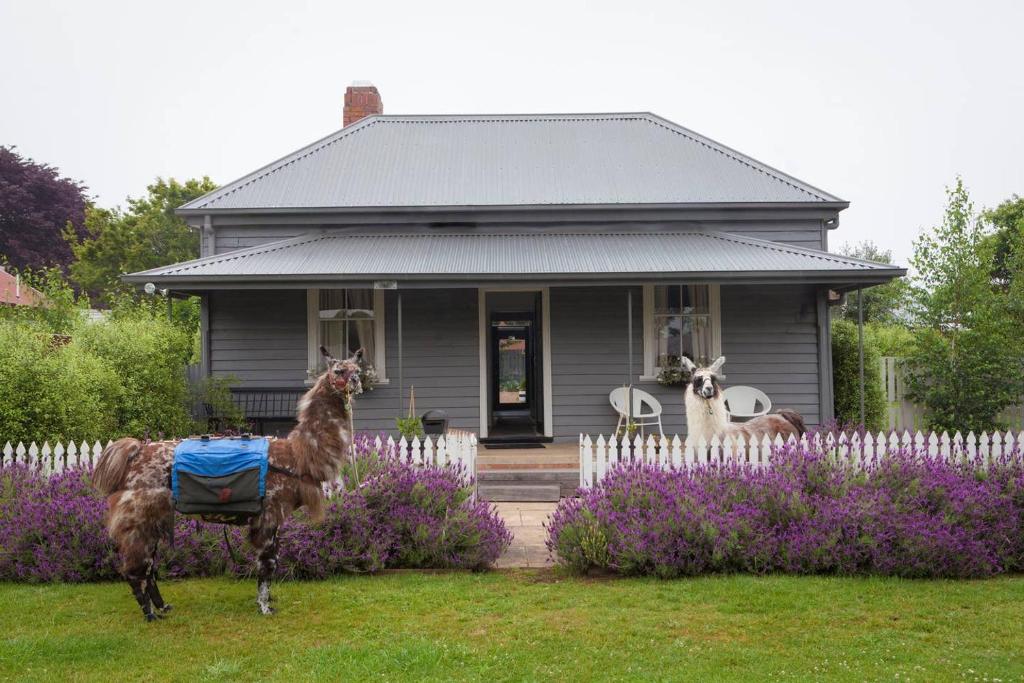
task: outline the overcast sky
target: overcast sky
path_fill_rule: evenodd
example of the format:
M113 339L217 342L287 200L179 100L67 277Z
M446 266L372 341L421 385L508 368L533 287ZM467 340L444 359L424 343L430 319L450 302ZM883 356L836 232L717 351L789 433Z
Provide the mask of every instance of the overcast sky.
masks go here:
M142 193L153 178L202 176L224 184L340 127L344 87L354 80L371 80L382 92L386 114L653 111L852 202L831 239L833 249L847 241L872 239L906 262L915 234L941 219L945 188L961 173L978 207L994 205L1014 193L1024 194L1024 59L1021 48L1024 2L655 2L376 2L141 2L0 0L0 141L85 182L101 205L113 206Z

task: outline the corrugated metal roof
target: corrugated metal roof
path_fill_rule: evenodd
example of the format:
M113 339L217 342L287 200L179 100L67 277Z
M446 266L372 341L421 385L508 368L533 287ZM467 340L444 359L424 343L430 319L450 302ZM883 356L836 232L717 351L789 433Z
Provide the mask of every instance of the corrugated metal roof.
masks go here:
M685 128L648 113L622 114L485 116L371 116L181 207L182 211L245 209L300 209L420 207L778 203L844 203L840 199Z
M696 232L597 233L429 234L376 234L318 233L133 274L125 279L136 282L219 281L331 280L389 278L406 279L515 278L545 276L624 276L680 273L689 275L712 274L855 274L888 278L903 274L903 269L832 254L724 233Z

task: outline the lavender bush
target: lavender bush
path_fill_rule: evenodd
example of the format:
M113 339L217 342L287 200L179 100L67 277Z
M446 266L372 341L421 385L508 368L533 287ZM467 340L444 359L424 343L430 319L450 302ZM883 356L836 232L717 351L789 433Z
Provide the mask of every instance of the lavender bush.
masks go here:
M456 467L434 468L416 467L393 455L376 453L369 438L357 439L357 457L346 467L341 484L329 503L324 522L312 526L299 516L286 522L280 529L279 578L322 578L344 572L364 572L390 568L484 568L492 564L511 542L511 535L490 505L472 499L466 474ZM89 486L87 470L75 470L48 477L19 465L0 469L0 580L81 582L117 578L118 558L102 526L106 503ZM244 537L244 528L229 527L228 536L240 562L235 562L226 546L222 526L180 516L176 520L173 544L161 543L162 575L179 578L228 574L249 575L256 560Z
M914 453L897 453L857 469L835 463L823 454L788 446L773 455L772 467L755 469L745 465L707 465L669 471L646 465L616 468L596 487L560 504L549 526L548 547L563 565L581 573L594 569L626 574L671 577L712 572L874 574L913 577L981 577L1024 569L1024 461L1016 452L985 469L964 463L951 463Z
M102 525L106 503L92 492L86 472L79 470L44 478L22 466L0 468L0 579L20 581L55 581L76 582L117 577L117 557Z

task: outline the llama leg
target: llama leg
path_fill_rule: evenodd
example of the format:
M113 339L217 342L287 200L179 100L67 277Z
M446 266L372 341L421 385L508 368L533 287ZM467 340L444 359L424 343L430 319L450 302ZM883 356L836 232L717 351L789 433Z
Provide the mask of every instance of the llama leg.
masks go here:
M148 591L151 602L154 608L159 612L158 617L172 610L172 606L164 602L159 590L157 583L157 545L154 546L149 565L150 569L148 577Z
M271 580L277 564L277 530L276 528L269 534L259 551L258 586L257 603L262 614L266 615L273 614L275 610L270 605L272 599L270 590Z
M133 566L124 572L125 576L138 603L147 622L157 620L157 616L153 611L149 590L149 568L145 562L133 565Z
M149 621L158 618L153 610L153 595L157 594L158 608L162 603L159 594L151 584L155 578L154 553L161 533L173 519L170 491L164 488L121 491L112 495L108 502L110 510L107 523L108 533L117 545L121 556L121 573L128 582L145 618Z

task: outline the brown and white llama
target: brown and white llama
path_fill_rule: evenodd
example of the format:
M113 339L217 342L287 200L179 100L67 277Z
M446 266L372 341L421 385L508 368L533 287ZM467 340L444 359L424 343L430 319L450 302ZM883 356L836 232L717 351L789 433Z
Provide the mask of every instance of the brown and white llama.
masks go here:
M277 535L279 526L298 508L305 507L311 521L323 518L323 483L335 480L349 455L352 441L350 417L352 396L361 392L360 365L362 349L346 360L337 360L321 347L328 368L299 402L297 424L286 439L272 439L269 445L263 512L249 520L248 538L258 554L257 603L262 614L272 614L270 586L278 555ZM159 540L171 536L174 511L171 488L171 472L177 441L145 442L132 438L123 438L105 448L93 473L93 486L108 498L106 529L120 551L121 569L147 621L152 621L172 608L164 602L157 585L156 553Z
M725 377L721 372L726 359L722 355L708 367L698 368L690 359L683 357L681 361L683 367L692 375L685 391L685 404L688 432L687 442L695 446L702 439L709 444L715 435L721 438L742 436L748 445L753 438L759 441L765 436L772 440L779 434L784 440L792 436L798 438L804 434L806 429L802 416L794 410L784 409L740 423L730 422L719 381Z

